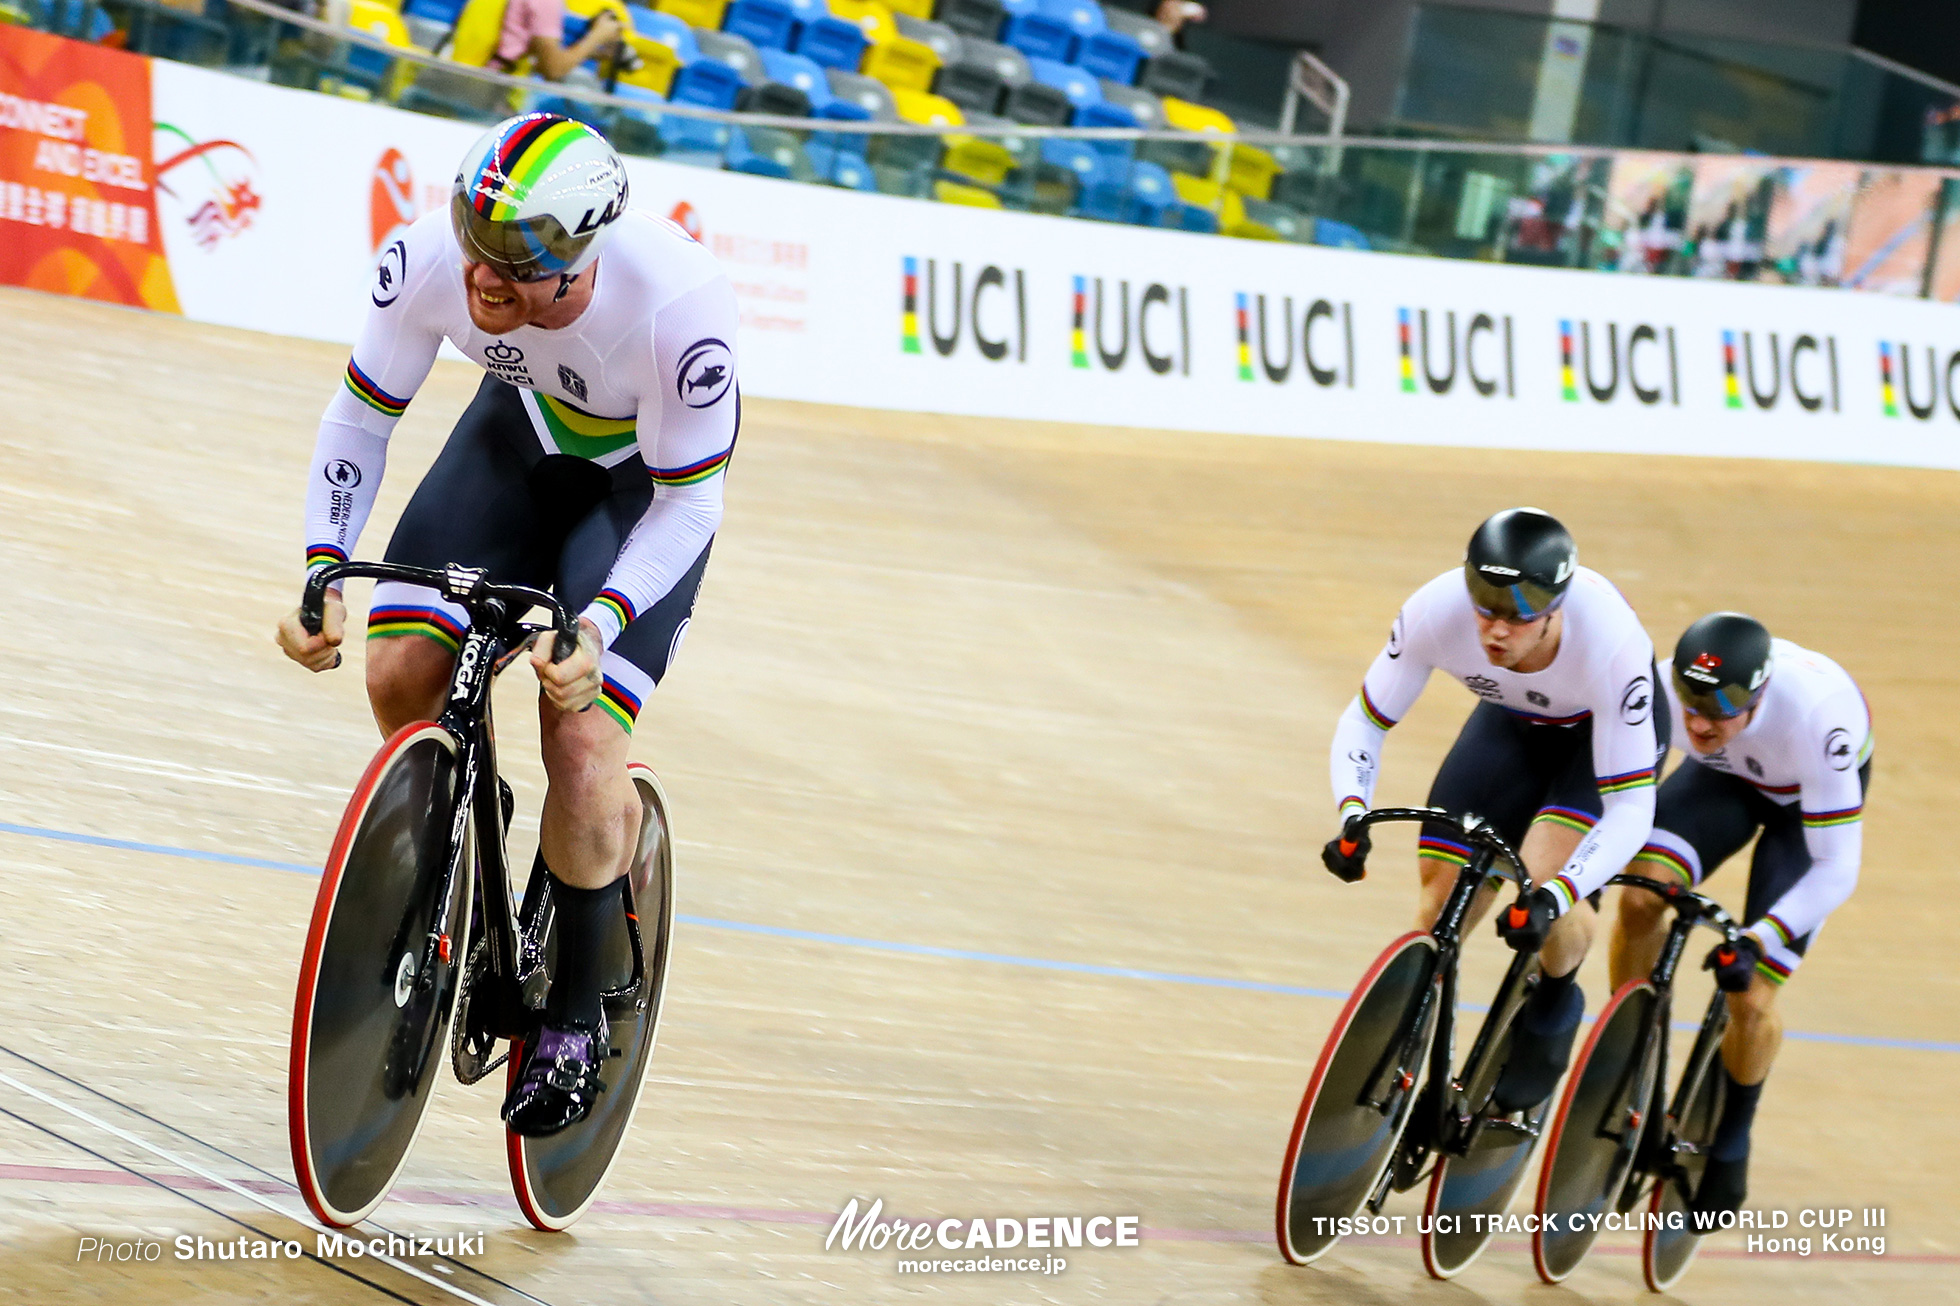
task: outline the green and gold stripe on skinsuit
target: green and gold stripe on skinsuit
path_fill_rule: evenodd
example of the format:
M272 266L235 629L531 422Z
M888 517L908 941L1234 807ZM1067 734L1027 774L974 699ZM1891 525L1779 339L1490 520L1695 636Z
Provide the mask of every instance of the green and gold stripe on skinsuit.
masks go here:
M602 461L636 444L637 417L607 418L587 413L567 403L537 392L529 392L528 397L536 402L527 405L540 425L539 435L559 452L596 461Z

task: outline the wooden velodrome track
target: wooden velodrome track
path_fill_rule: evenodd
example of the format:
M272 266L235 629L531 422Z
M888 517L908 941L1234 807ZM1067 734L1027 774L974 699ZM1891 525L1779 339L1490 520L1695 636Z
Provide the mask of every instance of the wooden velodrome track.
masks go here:
M1411 1237L1352 1241L1311 1269L1283 1266L1271 1241L1272 1190L1296 1100L1342 993L1412 909L1407 838L1382 850L1365 885L1338 886L1314 857L1331 824L1323 763L1329 731L1404 595L1452 562L1483 515L1522 500L1558 512L1667 648L1693 615L1733 605L1844 661L1868 690L1879 728L1864 882L1785 996L1791 1035L1761 1111L1753 1199L1768 1208L1887 1207L1885 1256L1749 1256L1738 1233L1712 1239L1677 1295L1703 1303L1960 1300L1954 868L1950 830L1960 701L1960 479L1949 473L1842 466L1447 450L982 422L751 401L722 534L684 658L644 715L636 749L666 777L679 826L681 912L665 1027L637 1126L599 1207L567 1236L529 1232L508 1196L493 1085L444 1089L382 1223L396 1231L486 1233L483 1254L411 1275L373 1262L177 1262L171 1238L303 1237L286 1159L285 1056L296 959L338 805L375 745L357 666L310 678L274 650L269 629L296 596L300 493L314 425L346 352L8 289L0 294L0 592L9 631L0 687L0 1297L33 1301L431 1301L662 1302L1620 1302L1646 1299L1630 1237L1609 1238L1565 1288L1537 1287L1523 1238L1506 1237L1453 1285L1426 1281ZM830 1221L853 1195L914 1217L1139 1214L1141 1249L1073 1252L1064 1275L900 1276L895 1252L825 1253ZM478 376L442 363L402 426L367 551L374 552ZM1393 738L1383 800L1415 801L1470 700L1439 682ZM502 688L507 766L531 814L541 793L527 671ZM82 1237L162 1240L152 1264L76 1262ZM1500 949L1479 935L1472 988L1495 982ZM1585 971L1592 1008L1603 998L1603 953ZM1732 866L1715 888L1739 903L1743 877Z

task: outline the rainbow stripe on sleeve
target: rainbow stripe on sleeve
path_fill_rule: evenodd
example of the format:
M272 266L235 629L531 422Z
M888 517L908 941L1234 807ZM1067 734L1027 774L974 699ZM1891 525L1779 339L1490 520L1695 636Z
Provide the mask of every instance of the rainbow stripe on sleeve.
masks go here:
M397 398L386 393L366 375L350 356L344 379L347 389L357 398L390 419L401 417L410 401L405 398Z
M1802 822L1805 829L1820 829L1853 824L1860 820L1862 811L1862 804L1846 809L1816 813L1806 812L1802 813Z
M1602 796L1623 792L1645 786L1652 786L1655 781L1655 768L1650 766L1641 770L1610 776L1597 777L1597 789Z
M337 546L326 544L314 544L308 546L306 558L306 567L308 571L324 566L347 561L347 553Z
M1558 896L1562 898L1561 915L1572 908L1581 897L1575 884L1562 872L1545 885Z
M1760 923L1768 925L1775 933L1779 941L1786 947L1794 946L1796 938L1788 926L1773 914L1766 914Z
M612 613L622 631L629 626L638 614L637 610L629 598L619 591L609 587L601 591L592 602Z
M732 455L733 444L728 449L703 460L676 468L649 468L649 475L658 486L684 486L696 484L706 480L724 469Z
M1383 730L1392 729L1396 724L1395 720L1387 717L1373 702L1364 683L1360 690L1359 700L1365 715L1371 723Z
M637 717L642 705L641 700L612 677L608 676L603 679L603 686L596 702L599 707L606 712L629 734L633 731Z
M1758 961L1756 969L1768 979L1779 986L1786 982L1792 972L1792 968L1775 959L1766 955Z

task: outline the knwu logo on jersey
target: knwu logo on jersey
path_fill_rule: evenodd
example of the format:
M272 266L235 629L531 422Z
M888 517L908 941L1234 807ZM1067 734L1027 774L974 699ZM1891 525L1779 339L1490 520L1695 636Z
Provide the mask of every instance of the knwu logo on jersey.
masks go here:
M1132 302L1131 283L1126 279L1111 283L1100 277L1073 276L1072 281L1071 367L1091 370L1093 358L1105 371L1122 371L1131 357L1133 326L1135 352L1151 373L1190 375L1190 338L1187 288L1148 282Z
M1458 315L1454 309L1438 314L1434 323L1439 329L1432 334L1432 314L1428 308L1398 307L1399 387L1403 393L1418 394L1416 357L1420 355L1422 380L1430 393L1439 396L1450 394L1458 378L1461 351L1461 374L1478 395L1488 398L1501 394L1506 398L1516 398L1513 318L1508 314L1499 318L1481 311L1467 317L1461 338L1458 333ZM1443 357L1442 371L1436 370L1435 355Z
M947 265L943 278L939 261L931 258L922 260L908 255L902 259L903 277L901 351L921 356L924 352L920 330L922 288L924 305L923 319L934 350L940 357L951 357L969 337L980 356L990 361L1027 361L1027 304L1025 271L986 264L972 278L968 295L965 264L955 260ZM983 308L989 325L983 328Z
M1252 383L1260 372L1273 384L1285 384L1294 374L1296 347L1299 355L1299 374L1321 387L1354 386L1354 341L1351 303L1344 302L1337 307L1325 298L1309 302L1302 316L1297 316L1292 296L1274 297L1275 316L1269 325L1267 294L1235 293L1238 380ZM1259 364L1258 373L1254 368L1255 355Z
M1678 407L1680 400L1678 356L1675 328L1639 323L1623 333L1618 323L1607 322L1596 337L1594 323L1585 319L1560 319L1561 396L1565 403L1580 403L1582 391L1597 403L1612 403L1620 392L1623 376L1627 390L1639 403L1650 406L1665 402Z
M1790 338L1773 331L1763 336L1747 331L1722 330L1725 406L1732 410L1745 410L1744 387L1758 410L1776 409L1786 389L1802 410L1810 412L1840 410L1839 372L1835 337L1800 334Z
M1916 346L1904 341L1878 341L1882 412L1885 417L1901 417L1900 398L1904 399L1905 411L1922 422L1932 419L1940 407L1943 391L1946 406L1956 419L1960 419L1960 394L1956 394L1956 369L1960 369L1960 350L1949 353L1942 368L1936 347L1925 345L1924 387L1927 395L1923 404L1917 398L1911 356Z

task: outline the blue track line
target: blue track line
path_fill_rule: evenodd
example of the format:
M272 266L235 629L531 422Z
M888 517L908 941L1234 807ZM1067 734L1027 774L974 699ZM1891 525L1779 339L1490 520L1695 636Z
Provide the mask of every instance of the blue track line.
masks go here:
M1199 975L1033 957L886 940L676 913L676 920L689 925L768 937L951 960L971 961L1101 977L1128 979L1344 1001L1349 992L1237 978ZM213 852L0 822L0 833L231 865L318 875L320 868L306 864ZM1960 1053L1960 1043L1953 1042L1789 1030L1784 1037L1795 1041L1903 1050ZM1697 1029L1694 1024L1676 1022L1675 1029ZM1483 1009L1466 1003L1467 1010Z

